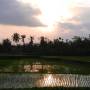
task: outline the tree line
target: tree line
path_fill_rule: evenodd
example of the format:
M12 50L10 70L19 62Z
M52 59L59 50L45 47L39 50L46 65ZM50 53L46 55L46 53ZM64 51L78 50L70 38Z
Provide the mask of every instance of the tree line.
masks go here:
M46 55L52 55L56 56L63 55L90 55L90 35L87 37L74 36L72 39L73 40L67 40L69 39L64 40L64 39L60 37L56 39L55 39L52 41L47 38L43 36L40 37L40 43L36 44L38 43L34 43L34 37L30 36L29 39L29 43L25 43L25 41L26 35L21 35L17 33L15 33L12 35L12 39L14 43L15 41L16 45L12 45L11 41L9 40L11 39L6 38L8 39L4 39L0 45L0 52L1 56L2 54L6 55L5 54L15 55L13 54L18 55L39 55L37 56ZM21 40L23 44L22 46L19 42Z

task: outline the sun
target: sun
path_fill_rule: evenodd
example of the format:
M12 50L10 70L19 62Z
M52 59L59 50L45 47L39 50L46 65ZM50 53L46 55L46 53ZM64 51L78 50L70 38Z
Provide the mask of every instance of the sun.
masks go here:
M38 8L40 9L41 13L37 18L42 22L49 27L51 27L56 23L59 21L63 22L64 21L70 17L72 16L69 9L70 9L71 4L72 2L71 1L73 0L17 0L23 3L33 5L33 7Z
M68 18L71 17L71 14L69 10L69 3L65 1L67 0L39 0L39 7L42 13L41 17L40 15L40 20L42 21L49 26L53 25L54 23L59 21L63 21Z

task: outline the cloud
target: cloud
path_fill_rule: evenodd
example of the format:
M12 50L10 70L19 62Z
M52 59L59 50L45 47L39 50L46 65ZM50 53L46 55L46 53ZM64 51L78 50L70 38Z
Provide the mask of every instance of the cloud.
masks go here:
M32 7L29 5L20 4L20 3L15 0L0 0L0 24L13 25L24 26L37 27L41 27L46 26L42 24L36 17L40 14L41 14L40 10L38 9L36 9Z
M75 17L71 18L73 19L85 22L88 22L90 18L90 7L76 7L76 11L77 9ZM75 10L75 9L74 8L74 10Z
M61 26L69 29L75 29L73 30L80 29L84 29L82 28L90 29L90 7L76 7L76 11L77 10L74 17L68 20L67 22L63 23L59 23ZM72 21L73 21L73 22L72 23ZM75 22L77 23L74 23Z
M73 17L69 19L65 22L61 23L63 22L60 22L57 24L58 30L59 28L67 31L68 29L70 33L69 34L69 35L73 35L71 36L76 35L85 36L85 33L87 36L90 32L90 7L76 7L73 9L74 15Z

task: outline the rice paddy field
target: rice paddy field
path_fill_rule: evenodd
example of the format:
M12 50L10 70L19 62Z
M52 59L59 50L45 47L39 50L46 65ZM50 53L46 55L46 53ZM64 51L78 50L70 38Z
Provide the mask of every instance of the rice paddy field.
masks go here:
M90 56L82 56L84 57L78 56L41 56L43 57L35 56L5 56L0 57L0 90L5 90L3 89L11 90L9 89L18 90L90 90Z
M51 56L46 57L46 56L40 57L36 57L34 56L30 57L22 56L24 57L20 56L16 57L17 56L10 56L6 57L1 57L0 60L0 72L14 72L16 73L25 72L25 67L29 67L29 69L32 69L32 67L38 68L40 69L36 71L32 71L33 73L36 72L34 73L38 72L49 73L47 72L52 73L68 74L90 74L90 57L88 56L84 57L76 56L65 56L55 57L57 56L53 57L55 56L51 57L53 56L49 57ZM26 71L29 72L30 74L30 71Z

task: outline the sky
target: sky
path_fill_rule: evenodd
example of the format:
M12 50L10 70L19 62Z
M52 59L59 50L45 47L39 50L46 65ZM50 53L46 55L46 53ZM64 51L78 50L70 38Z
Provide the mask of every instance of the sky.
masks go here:
M89 35L90 33L90 0L0 0L0 41L1 41L6 38L11 38L12 34L16 32L20 34L24 34L27 35L27 41L29 36L33 36L34 37L38 40L40 36L44 36L52 40L54 38L62 37L62 38L66 39L66 38L70 39L74 36L80 36L84 37Z

